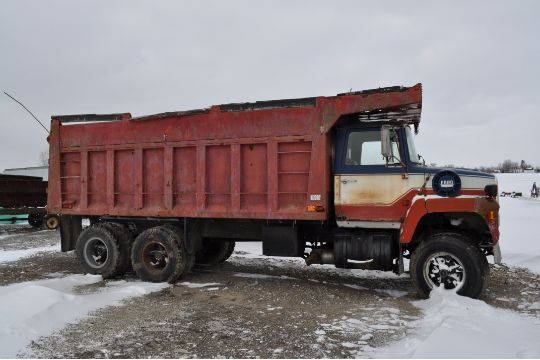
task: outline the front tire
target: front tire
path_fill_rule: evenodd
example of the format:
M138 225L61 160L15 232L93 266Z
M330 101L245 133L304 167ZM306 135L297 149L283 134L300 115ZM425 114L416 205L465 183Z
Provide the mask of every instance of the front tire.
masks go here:
M428 237L416 248L411 257L410 270L411 279L418 292L422 297L427 298L432 289L441 286L447 289L454 289L460 295L475 298L480 297L486 287L489 274L489 267L486 259L478 247L469 240L465 235L454 232L439 232Z
M151 282L166 282L173 283L185 275L189 260L186 251L184 242L180 234L176 232L167 226L158 226L144 231L137 236L133 245L131 256L132 264L133 268L141 280Z

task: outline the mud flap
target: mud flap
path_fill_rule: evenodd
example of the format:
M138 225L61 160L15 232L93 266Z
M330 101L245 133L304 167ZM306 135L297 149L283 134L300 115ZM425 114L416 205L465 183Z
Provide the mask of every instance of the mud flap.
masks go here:
M297 228L290 227L270 226L265 226L262 231L263 254L267 256L281 256L290 257L301 256L304 252L304 244L299 240Z
M82 231L82 216L60 216L60 227L61 247L61 251L64 252L70 251L75 249L76 243L79 236Z
M502 262L502 255L499 244L497 244L493 246L494 263L497 264L501 264Z
M404 261L402 244L400 241L398 244L398 266L397 273L398 275L402 275L405 272L404 267Z

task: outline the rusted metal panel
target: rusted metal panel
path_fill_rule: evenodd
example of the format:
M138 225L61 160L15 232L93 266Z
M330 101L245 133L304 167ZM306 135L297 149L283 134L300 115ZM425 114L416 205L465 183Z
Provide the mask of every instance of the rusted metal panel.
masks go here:
M114 150L108 150L106 156L107 156L106 161L106 187L107 205L109 209L113 209L115 205L114 186L114 174L115 170L114 165Z
M38 177L15 175L8 175L0 174L0 207L6 208L17 207L45 207L47 200L47 181L43 181L42 178Z
M268 183L274 180L268 178L268 174L272 172L267 168L275 162L268 162L268 158L269 148L275 147L272 143L268 144L260 144L246 144L240 145L241 158L239 162L240 168L240 208L244 210L248 209L251 211L267 211L267 205L269 200L274 198L277 191L274 191L271 195L269 192L270 187Z
M134 172L135 186L133 190L134 199L135 205L134 210L137 211L143 208L143 148L134 148L134 157L133 162ZM128 207L126 210L128 213L130 210Z
M48 208L61 209L61 196L60 173L60 121L52 119L51 123L50 134L48 138L49 146L49 173L48 178L53 180L48 185L48 193L47 202Z
M166 147L164 150L163 164L164 172L164 196L163 200L164 204L164 210L168 211L172 210L173 202L173 168L174 164L173 157L173 147Z
M423 216L428 213L475 213L481 216L485 220L491 234L493 243L496 244L499 239L499 218L498 214L499 210L499 205L495 200L484 197L480 188L473 190L466 190L465 193L470 197L464 198L457 197L455 198L419 198L413 203L408 212L402 227L400 238L400 243L409 243L413 238L417 226ZM432 190L429 195L435 195ZM471 195L477 195L475 198Z
M14 208L0 208L0 215L12 215L33 214L46 214L46 208L44 207L18 207ZM11 221L13 219L17 219L17 217L15 217L7 220Z
M49 211L61 214L184 217L296 219L323 220L328 218L331 187L331 147L329 130L341 116L351 114L366 116L368 110L384 109L399 112L409 123L417 120L406 112L421 105L421 89L419 85L408 89L393 89L336 96L223 105L201 110L158 114L132 119L128 113L109 115L102 118L88 115L53 118L50 140L51 164L49 179L52 184L49 196ZM81 124L60 124L80 118L92 122ZM113 121L93 122L108 117Z
M81 162L80 168L81 172L80 177L80 197L79 201L81 210L86 209L88 205L88 151L81 151Z
M278 153L277 149L277 143L272 141L268 143L267 156L268 156L267 181L268 192L267 196L268 200L268 210L270 214L278 210L278 184L277 175L278 161L277 157Z
M174 198L173 205L174 209L184 209L188 208L194 210L196 207L197 181L197 150L196 146L174 147L173 184L174 182L173 191Z
M196 155L196 210L202 212L204 211L206 204L206 145L198 145Z
M242 167L241 158L241 148L240 144L232 144L231 147L231 208L232 212L239 212L241 205L240 193L241 195L241 165ZM248 179L252 173L248 173L247 177ZM244 164L245 168L247 165L245 162Z

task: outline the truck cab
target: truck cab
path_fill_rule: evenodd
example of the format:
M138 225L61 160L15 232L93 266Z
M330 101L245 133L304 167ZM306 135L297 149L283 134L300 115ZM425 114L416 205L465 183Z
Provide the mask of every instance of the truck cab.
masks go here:
M406 125L392 128L383 134L387 137L385 141L389 144L389 153L384 156L381 152L383 143L381 133L382 125L376 126L362 126L341 127L337 129L336 146L336 155L334 161L334 190L335 198L334 202L337 225L341 227L360 228L399 229L410 202L424 181L424 168L415 148L413 137L410 127Z
M332 258L315 250L312 255L317 261L330 258L337 266L392 270L398 273L404 272L403 256L411 259L409 268L413 282L420 294L427 296L433 287L443 286L472 297L478 297L482 293L489 270L485 255L494 255L496 263L500 263L498 220L497 183L494 175L466 169L445 169L428 167L417 151L414 142L414 134L419 127L406 123L349 121L336 125L334 140L335 155L333 161L334 206L336 226Z

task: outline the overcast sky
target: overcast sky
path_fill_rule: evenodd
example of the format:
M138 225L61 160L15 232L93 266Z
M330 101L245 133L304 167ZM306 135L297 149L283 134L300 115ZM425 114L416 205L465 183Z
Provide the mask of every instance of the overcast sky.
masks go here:
M428 1L424 2L386 1L144 1L0 1L0 88L21 100L49 127L51 114L130 112L135 116L160 112L188 109L223 103L336 94L350 89L359 90L386 86L423 84L423 112L417 146L428 162L469 166L501 163L506 157L540 165L540 1ZM47 149L46 134L22 108L1 93L0 100L0 169L38 165L40 151Z

